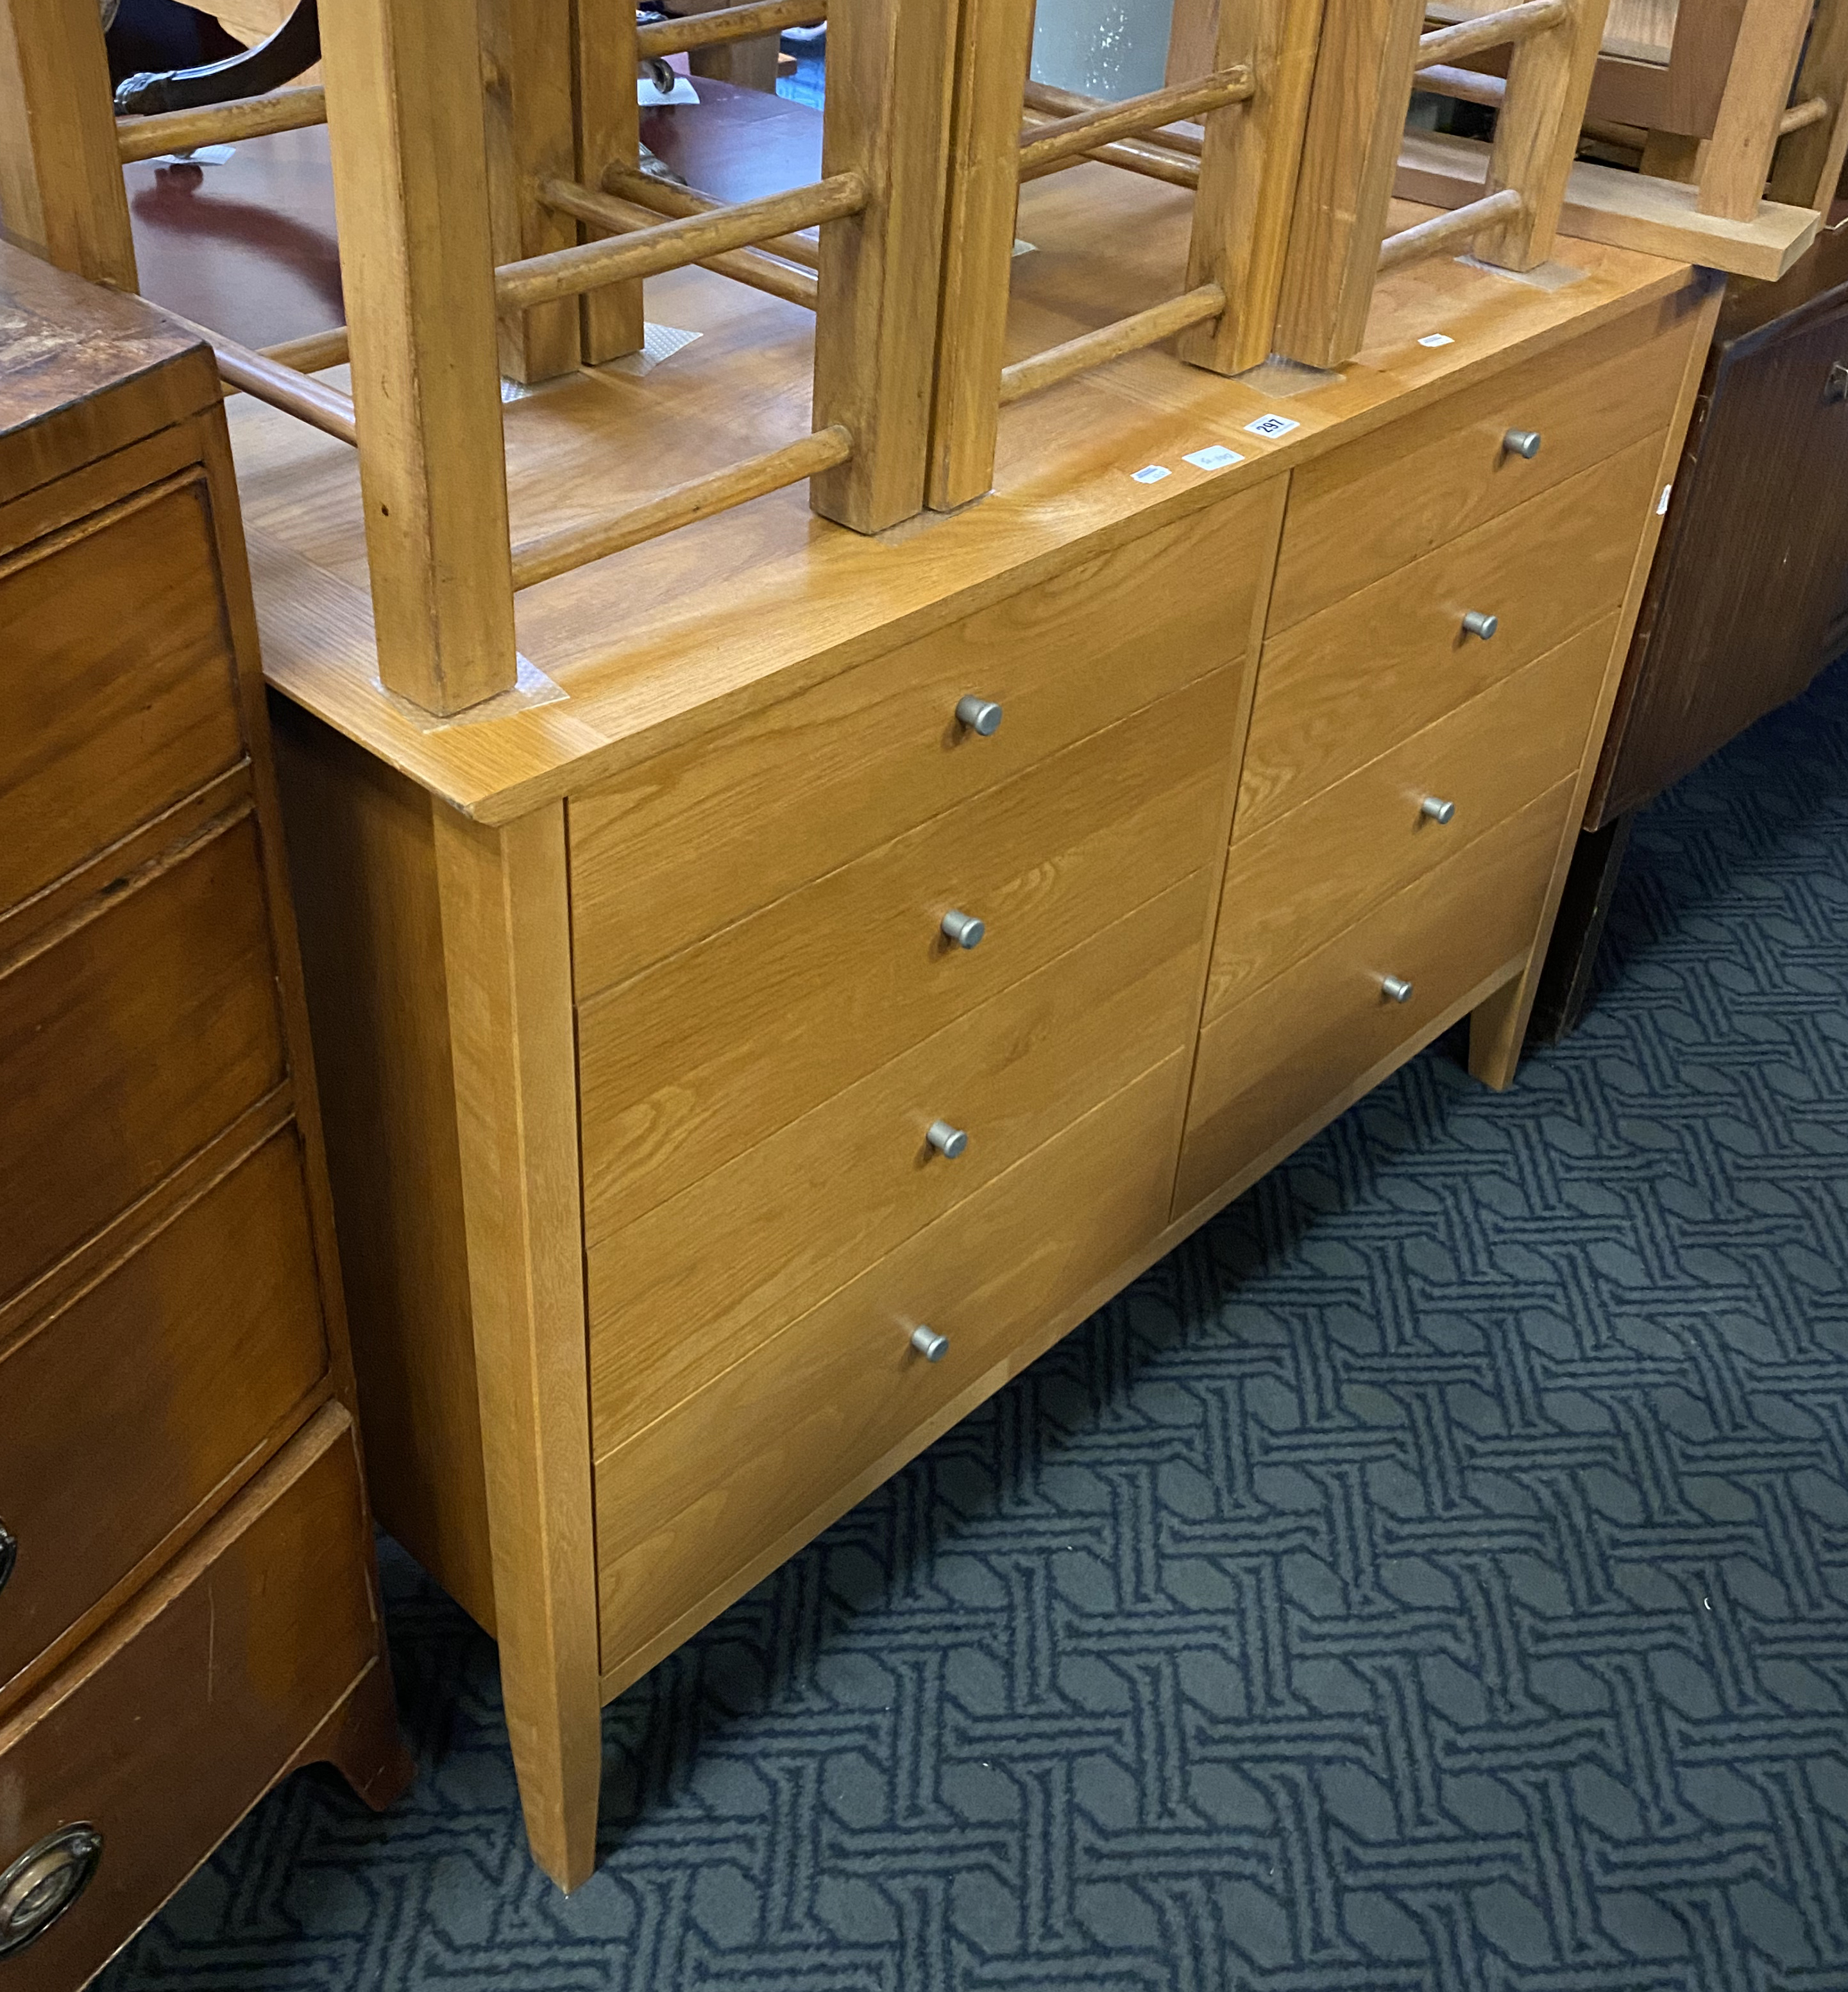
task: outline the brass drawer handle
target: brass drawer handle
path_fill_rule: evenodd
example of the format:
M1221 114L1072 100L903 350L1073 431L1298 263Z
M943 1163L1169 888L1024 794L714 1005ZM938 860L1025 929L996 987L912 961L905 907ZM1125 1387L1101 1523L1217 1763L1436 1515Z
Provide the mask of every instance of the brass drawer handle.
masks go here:
M954 1160L960 1157L967 1148L968 1138L966 1131L941 1119L931 1122L927 1131L926 1138L929 1146L947 1159Z
M1420 803L1420 812L1422 816L1440 825L1448 824L1454 817L1457 807L1453 801L1427 794Z
M1501 446L1506 453L1528 460L1532 459L1539 453L1542 438L1539 431L1511 428L1505 435Z
M942 1359L948 1352L949 1346L948 1338L923 1324L913 1329L909 1339L911 1347L928 1361L934 1363Z
M1498 619L1495 615L1473 610L1465 613L1462 619L1462 629L1465 633L1485 641L1493 639L1498 629Z
M3 1523L0 1523L0 1591L3 1591L13 1572L17 1557L17 1540Z
M955 709L956 719L967 729L982 737L992 736L999 728L1003 716L1003 708L999 703L970 694L960 698Z
M1414 992L1414 985L1411 981L1389 974L1382 977L1381 986L1384 995L1395 1004L1403 1004L1411 1000Z
M86 1822L56 1828L19 1855L0 1874L0 1958L26 1948L42 1936L71 1907L91 1879L100 1860L103 1842L100 1832Z
M985 924L979 918L953 909L944 916L940 924L941 933L953 943L965 950L972 949L980 943L985 934Z

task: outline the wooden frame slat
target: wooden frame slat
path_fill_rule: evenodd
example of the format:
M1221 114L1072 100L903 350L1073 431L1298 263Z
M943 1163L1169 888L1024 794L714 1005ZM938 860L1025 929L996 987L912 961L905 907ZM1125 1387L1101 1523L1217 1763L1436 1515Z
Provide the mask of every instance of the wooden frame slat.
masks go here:
M818 24L829 19L826 0L753 0L753 4L730 6L648 24L637 31L637 53L644 58L658 57L749 39L790 27Z
M1241 63L1218 70L1193 85L1167 89L1067 116L1038 129L1021 133L1018 169L1023 174L1054 161L1077 156L1111 139L1134 136L1182 119L1197 118L1231 103L1245 101L1253 94L1255 85L1249 66Z
M325 90L321 85L306 85L200 108L116 118L118 155L122 163L130 163L208 144L233 142L250 138L316 126L326 122Z
M640 114L636 90L631 83L638 64L636 14L632 0L572 0L573 80L577 182L588 188L599 188L607 171L636 169L640 158ZM580 357L586 364L596 365L640 350L646 335L642 281L631 280L586 292L578 299ZM584 240L594 239L593 230L580 230Z
M790 267L755 246L717 253L699 259L699 265L813 311L818 307L818 281L811 271ZM540 184L540 197L561 212L595 224L613 234L630 234L658 226L661 217L647 208L571 182L548 179Z

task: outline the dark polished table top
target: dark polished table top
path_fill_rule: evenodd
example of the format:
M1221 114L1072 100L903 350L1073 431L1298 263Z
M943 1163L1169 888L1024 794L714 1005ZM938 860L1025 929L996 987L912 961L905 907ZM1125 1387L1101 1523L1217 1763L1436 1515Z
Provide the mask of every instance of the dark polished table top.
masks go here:
M240 342L260 348L343 323L327 134L324 126L239 142L224 165L161 167L140 162L125 169L142 294ZM725 200L740 200L815 179L820 170L821 115L809 107L712 79L698 79L700 104L645 111L642 119L643 142L688 182Z

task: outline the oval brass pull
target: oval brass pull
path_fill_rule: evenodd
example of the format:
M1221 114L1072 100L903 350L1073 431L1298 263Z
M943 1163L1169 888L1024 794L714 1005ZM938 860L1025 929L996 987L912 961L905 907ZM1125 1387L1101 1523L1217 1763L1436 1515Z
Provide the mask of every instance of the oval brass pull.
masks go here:
M101 1855L102 1835L87 1822L59 1827L28 1848L0 1872L0 1958L26 1947L42 1936L72 1906L93 1877Z

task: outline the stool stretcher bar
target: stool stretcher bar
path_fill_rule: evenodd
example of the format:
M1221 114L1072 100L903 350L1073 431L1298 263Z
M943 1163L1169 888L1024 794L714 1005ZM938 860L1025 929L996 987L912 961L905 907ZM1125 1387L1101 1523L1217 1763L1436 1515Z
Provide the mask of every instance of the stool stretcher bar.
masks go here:
M783 28L818 24L828 18L825 0L754 0L754 4L729 7L638 26L636 36L637 53L643 58L656 58L781 31Z
M1523 197L1517 189L1505 189L1384 238L1380 246L1378 269L1382 272L1438 254L1457 243L1471 239L1489 227L1519 221L1525 210Z
M1208 284L1093 331L1040 352L1002 370L999 399L1003 407L1128 353L1144 349L1190 327L1218 317L1226 308L1226 295L1218 285Z
M698 265L812 311L818 308L818 279L811 270L792 268L755 247L720 252L699 259ZM555 210L621 234L654 227L661 218L646 207L605 194L598 194L572 182L548 179L540 182L540 198Z
M1029 78L1023 93L1023 102L1029 109L1055 117L1062 117L1114 107L1110 101L1059 88ZM1204 152L1204 139L1198 135L1170 124L1143 135L1170 151L1198 159Z
M1134 136L1168 124L1249 99L1255 92L1250 67L1242 64L1214 73L1197 84L1170 88L1069 116L1037 128L1030 126L1021 134L1020 167L1023 176L1051 162L1081 155L1108 141Z
M207 144L228 142L326 123L325 90L316 85L287 89L261 96L202 107L116 119L118 155L123 164L132 163Z
M1416 70L1451 63L1460 58L1495 47L1522 41L1568 22L1572 12L1566 0L1524 0L1525 3L1423 34L1417 45L1413 62Z
M721 210L729 205L723 200L700 190L667 182L636 169L613 165L606 169L602 178L603 192L658 215L678 219ZM811 270L819 268L819 242L804 234L791 234L766 238L753 246L762 251Z
M345 442L357 448L358 439L353 402L349 396L265 355L167 309L165 314L211 347L223 380Z

